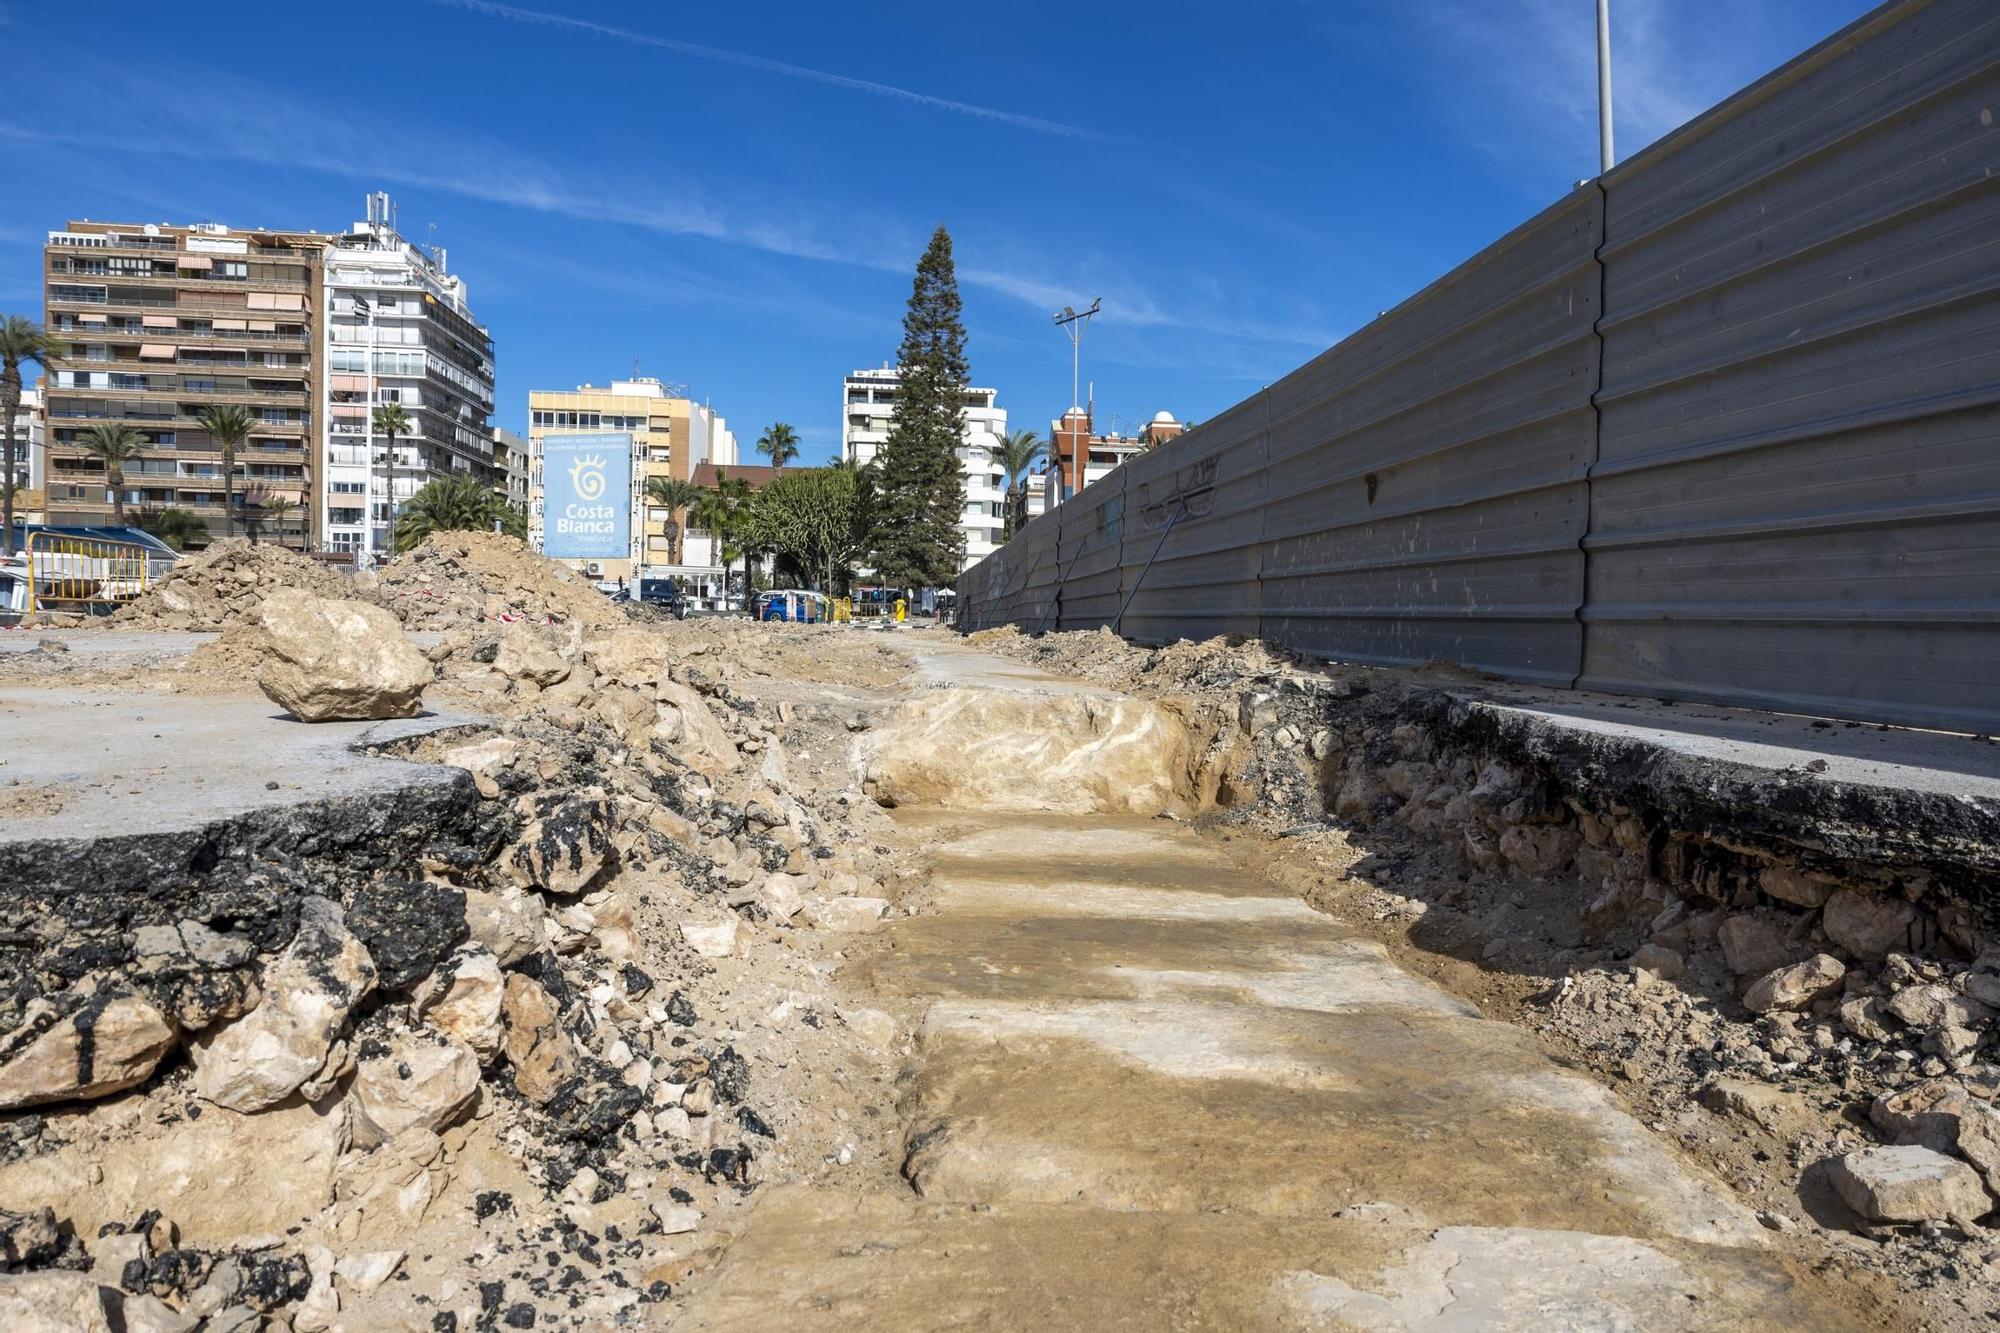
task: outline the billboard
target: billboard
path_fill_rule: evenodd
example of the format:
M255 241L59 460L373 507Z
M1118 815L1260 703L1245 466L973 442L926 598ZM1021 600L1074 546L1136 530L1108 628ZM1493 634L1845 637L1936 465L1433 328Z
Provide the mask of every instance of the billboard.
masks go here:
M544 553L557 558L627 558L630 554L630 517L632 501L632 436L626 433L548 435L543 437Z

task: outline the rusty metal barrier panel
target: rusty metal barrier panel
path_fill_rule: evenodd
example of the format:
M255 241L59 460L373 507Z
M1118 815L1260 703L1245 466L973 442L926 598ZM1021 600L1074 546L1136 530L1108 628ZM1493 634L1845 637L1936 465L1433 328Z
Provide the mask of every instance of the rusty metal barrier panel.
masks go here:
M26 566L28 578L28 614L44 611L89 615L107 615L124 603L138 597L150 586L152 550L143 544L44 532L31 532L26 539Z
M1260 632L1260 568L1266 487L1261 395L1194 432L1198 438L1178 448L1176 440L1129 460L1120 470L1126 474L1126 509L1121 556L1125 610L1116 628L1132 638L1153 642L1231 634L1254 636Z
M1267 390L1269 501L1264 518L1262 588L1263 636L1322 657L1373 663L1456 662L1520 680L1569 685L1579 668L1587 469L1592 456L1600 281L1595 256L1601 233L1601 194L1581 188L1386 315Z
M1970 730L2000 731L2000 122L2000 5L1983 0L1888 5L1629 162L1608 177L1600 453L1593 471L1583 686Z

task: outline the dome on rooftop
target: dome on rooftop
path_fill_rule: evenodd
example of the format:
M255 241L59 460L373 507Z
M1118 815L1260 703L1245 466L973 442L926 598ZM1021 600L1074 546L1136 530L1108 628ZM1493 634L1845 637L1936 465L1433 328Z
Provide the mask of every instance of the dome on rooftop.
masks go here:
M1178 424L1176 419L1170 411L1160 410L1152 419L1153 424Z

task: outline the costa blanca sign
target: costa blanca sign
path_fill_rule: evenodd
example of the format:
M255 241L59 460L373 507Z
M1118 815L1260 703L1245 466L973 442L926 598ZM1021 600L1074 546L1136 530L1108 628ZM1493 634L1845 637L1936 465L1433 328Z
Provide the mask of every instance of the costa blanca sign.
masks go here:
M551 435L543 437L544 553L557 558L624 558L630 555L631 467L632 437L625 433Z

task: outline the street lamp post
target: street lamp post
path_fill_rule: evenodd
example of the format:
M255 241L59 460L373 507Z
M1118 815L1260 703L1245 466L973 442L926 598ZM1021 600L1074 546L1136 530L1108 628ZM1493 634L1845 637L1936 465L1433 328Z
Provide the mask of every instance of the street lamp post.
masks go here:
M1600 153L1600 174L1608 173L1615 163L1613 128L1609 0L1596 0L1597 26L1598 102Z
M1080 411L1080 351L1083 334L1088 322L1101 309L1101 298L1096 298L1087 309L1080 312L1069 306L1052 316L1053 322L1067 334L1073 345L1072 413ZM1065 478L1058 477L1058 492L1062 489ZM1053 500L1058 501L1063 498L1059 493ZM1045 505L1052 498L1045 497Z

